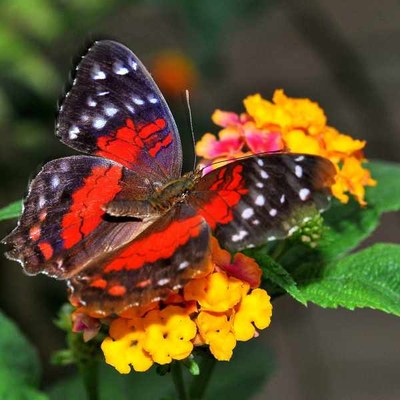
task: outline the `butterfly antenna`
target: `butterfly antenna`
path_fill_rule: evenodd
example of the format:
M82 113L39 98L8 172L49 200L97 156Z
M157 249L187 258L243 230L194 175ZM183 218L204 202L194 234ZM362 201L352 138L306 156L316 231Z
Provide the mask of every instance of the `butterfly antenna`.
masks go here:
M187 105L189 117L189 121L191 132L193 145L194 153L194 157L193 170L194 172L196 168L197 158L195 148L196 141L193 127L192 113L191 112L190 101L189 90L185 90L185 97Z

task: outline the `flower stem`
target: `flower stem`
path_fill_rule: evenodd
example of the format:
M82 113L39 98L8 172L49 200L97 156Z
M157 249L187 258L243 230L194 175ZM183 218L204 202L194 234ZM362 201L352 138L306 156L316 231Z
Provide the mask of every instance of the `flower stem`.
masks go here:
M97 361L91 361L93 362L79 363L78 366L79 370L86 392L88 400L99 400L98 387L98 365Z
M173 380L178 397L179 400L189 400L189 398L186 391L185 384L183 378L181 363L178 361L172 363L171 367L171 371Z
M203 398L206 389L211 377L214 368L216 364L216 359L209 354L204 354L203 358L200 364L200 374L193 379L190 390L190 395L192 400L199 400Z

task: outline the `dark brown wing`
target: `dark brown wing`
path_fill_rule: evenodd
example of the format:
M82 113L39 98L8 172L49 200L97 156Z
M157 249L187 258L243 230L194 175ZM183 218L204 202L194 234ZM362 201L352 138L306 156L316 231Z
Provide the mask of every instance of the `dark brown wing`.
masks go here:
M317 156L298 154L274 153L255 157L251 157L233 162L215 170L204 176L197 185L188 200L208 222L221 245L228 250L235 251L262 244L270 240L281 239L290 235L316 211L322 211L328 207L330 190L335 174L335 168L329 160Z

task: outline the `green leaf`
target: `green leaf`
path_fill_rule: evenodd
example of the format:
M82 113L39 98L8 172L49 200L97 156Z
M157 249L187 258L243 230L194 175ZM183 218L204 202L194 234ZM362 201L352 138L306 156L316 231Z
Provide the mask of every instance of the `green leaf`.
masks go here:
M22 209L22 204L21 200L18 200L0 209L0 221L9 219L18 218L21 213Z
M373 178L377 180L378 183L376 187L368 188L366 197L369 204L378 210L379 213L385 212L396 211L400 211L400 164L381 161L372 161L365 166L370 169Z
M245 343L240 343L234 351L234 356L230 362L218 362L214 370L204 399L230 398L232 400L243 400L252 398L271 375L274 368L273 356L260 339L254 339ZM100 385L100 400L128 400L135 398L142 400L151 400L163 398L176 398L170 373L160 377L156 372L156 368L152 368L148 373L131 373L127 375L118 374L112 367L102 365L99 381ZM56 400L85 399L85 393L80 378L76 376L62 381L52 386L49 391L50 399ZM188 382L193 378L189 372L185 371L185 378Z
M297 287L296 283L291 276L281 265L268 255L268 247L262 247L257 249L246 250L245 253L256 260L259 265L262 269L264 278L270 281L281 288L293 297L302 304L306 305L307 301Z
M335 308L339 306L349 309L369 307L400 316L400 245L390 244L377 244L371 247L323 266L316 264L304 264L295 274L296 281L305 299L323 307Z
M5 400L43 400L48 399L46 395L39 392L37 389L40 379L40 363L36 351L21 333L14 323L4 316L4 314L0 313L0 399Z

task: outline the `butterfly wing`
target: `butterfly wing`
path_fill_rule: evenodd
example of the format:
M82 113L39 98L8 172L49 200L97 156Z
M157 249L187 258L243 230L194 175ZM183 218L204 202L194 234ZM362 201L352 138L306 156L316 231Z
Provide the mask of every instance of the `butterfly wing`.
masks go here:
M94 261L68 282L71 290L71 301L77 305L84 305L93 312L108 314L114 312L120 312L133 305L143 305L167 297L172 291L182 287L189 280L207 269L209 265L209 245L210 233L209 226L201 215L188 204L177 204L141 234L122 248L112 253L106 254L99 259Z
M135 55L125 46L113 41L97 41L89 49L76 68L76 75L71 89L67 94L60 108L57 123L57 134L64 143L81 152L101 156L118 162L128 168L135 168L139 165L142 172L146 175L157 175L162 183L174 178L180 177L182 164L182 152L179 134L170 110L157 86L146 69Z
M273 153L257 157L253 157L233 162L215 170L204 176L199 182L190 197L188 201L195 206L208 223L222 246L231 251L236 251L265 243L266 241L285 238L291 234L317 210L321 211L328 207L329 201L329 188L333 182L335 174L335 168L329 160L317 156L297 154Z
M122 200L129 198L146 198L153 189L145 183L142 176L113 161L91 156L73 156L54 160L46 164L32 182L24 205L24 209L17 226L12 233L2 241L13 248L6 256L22 263L26 272L30 274L44 273L59 278L64 279L76 273L90 261L105 252L111 251L129 241L147 227L150 222L112 220L105 215L102 207L113 199Z

